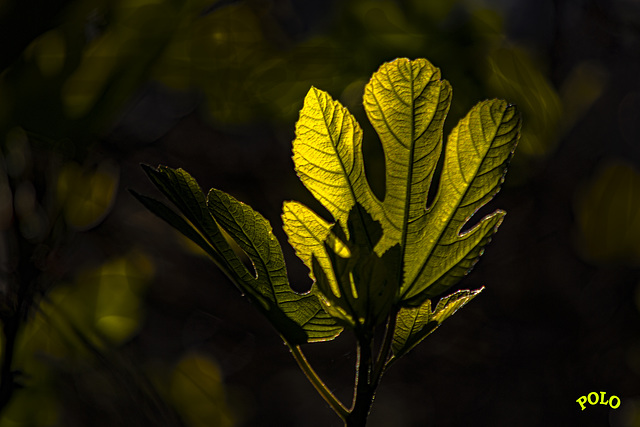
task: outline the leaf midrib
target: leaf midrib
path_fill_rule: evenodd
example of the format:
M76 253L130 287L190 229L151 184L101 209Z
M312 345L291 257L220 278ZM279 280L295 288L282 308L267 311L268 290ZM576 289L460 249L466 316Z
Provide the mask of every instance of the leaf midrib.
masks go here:
M448 229L452 219L457 211L462 201L466 196L471 187L471 183L476 179L477 173L481 166L487 154L493 145L499 129L503 124L503 119L506 113L507 107L502 110L499 120L492 137L490 140L491 142L482 159L478 164L474 171L472 179L453 209L451 211L444 226L440 227L437 238L434 240L434 244L430 249L428 254L411 283L402 294L401 299L402 301L410 290L415 286L416 282L421 275L428 264L443 235L444 231ZM485 134L485 130L481 120L481 124L483 135ZM434 283L437 278L436 278L431 282ZM469 114L469 120L472 118Z
M357 213L363 226L365 225L364 217L361 211L361 208L355 193L350 179L350 175L346 172L346 168L341 156L337 149L337 145L331 130L330 125L327 121L327 116L323 113L322 115L333 150L346 179L347 185L353 201L353 203L357 208ZM364 233L367 237L367 242L369 250L373 250L373 244L368 232L365 227ZM334 102L330 97L329 100L333 107L332 118L336 118L336 109L341 107ZM317 89L313 91L318 105L322 105L320 101L319 92ZM343 120L341 124L341 131L344 126L344 120L349 117L343 111ZM358 154L355 149L353 153L355 163ZM346 224L343 225L348 228Z
M401 244L401 251L400 260L404 260L406 249L406 243L408 232L408 225L410 212L411 200L412 181L414 164L415 144L415 109L414 86L414 82L413 67L409 64L410 70L411 106L411 126L410 135L411 133L409 164L406 181L404 212L402 225ZM397 273L397 283L402 284L404 269L400 268Z
M409 166L406 180L407 184L405 192L405 200L403 216L401 240L401 255L400 259L404 261L407 245L408 233L410 221L409 222L410 213L412 190L413 184L412 180L413 176L416 140L415 135L415 110L416 99L414 96L415 90L414 67L410 67L411 77L410 81L411 95L411 131ZM437 114L437 108L434 108L433 114L429 120L429 123L425 125L425 131L421 132L420 136L424 134ZM398 269L397 283L402 284L404 272L404 268ZM442 92L442 86L438 85L438 106ZM421 91L424 92L432 81L433 73L428 82Z

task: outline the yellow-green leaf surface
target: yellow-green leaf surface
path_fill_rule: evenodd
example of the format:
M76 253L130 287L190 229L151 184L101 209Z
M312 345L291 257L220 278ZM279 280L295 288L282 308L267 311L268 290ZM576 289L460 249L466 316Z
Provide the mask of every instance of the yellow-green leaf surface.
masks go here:
M288 236L290 244L296 249L296 253L308 267L312 265L313 256L325 272L328 283L332 293L339 297L341 294L333 271L331 267L331 260L324 246L325 242L329 245L336 254L347 258L350 254L348 247L331 233L332 224L327 222L304 205L297 202L285 202L283 206L283 215L284 229Z
M463 227L474 213L494 197L503 181L507 166L519 137L520 117L515 107L503 101L481 101L453 130L448 140L439 190L433 204L416 223L419 231L411 233L405 258L405 280L403 284L403 298L409 299L422 293L427 297L439 295L467 273L480 255L501 222L506 212L499 210L484 218L470 230L460 233Z
M294 344L332 339L343 330L323 309L316 295L310 293L299 294L290 289L281 248L274 236L267 220L252 209L224 192L212 189L206 198L194 178L182 169L173 169L162 166L157 169L145 167L146 172L152 181L185 217L178 215L159 201L132 192L146 207L185 235L205 250L222 270L272 323L287 342ZM256 272L249 272L224 237L222 230L228 233L252 261Z
M346 108L324 91L312 87L307 94L297 123L293 151L295 169L302 182L330 213L334 222L327 221L300 203L287 201L283 207L283 224L290 243L309 270L314 284L307 294L297 294L289 287L283 255L266 219L249 207L220 190L211 190L207 199L193 178L183 171L163 167L146 170L153 183L178 207L184 218L156 200L133 193L142 203L199 245L270 320L290 344L331 339L339 334L343 324L354 329L361 339L370 337L373 329L392 316L397 316L398 325L393 336L396 356L409 350L477 293L453 294L431 311L430 300L447 290L470 270L497 229L505 213L499 210L468 227L472 215L498 192L520 134L521 119L516 107L498 99L479 102L454 128L443 147L443 127L453 94L449 83L441 78L440 70L424 59L410 60L403 58L382 65L366 86L362 105L380 139L385 157L386 188L382 201L374 195L365 175L361 127ZM253 262L252 271L243 264L226 239L227 234ZM427 198L434 178L440 183L432 201ZM438 164L443 164L436 178Z
M346 223L349 212L358 200L365 207L375 204L374 196L369 187L364 174L364 162L362 154L362 130L353 116L338 101L334 101L327 93L312 87L306 96L299 120L296 126L296 138L293 143L293 158L297 174L305 185L341 225L346 229Z
M361 128L346 108L319 89L312 88L305 99L296 128L296 138L293 144L293 160L300 179L330 213L343 230L350 211L354 209L361 231L368 235L368 243L380 257L394 245L399 245L402 263L395 273L399 284L393 302L399 306L421 306L427 299L441 294L466 274L477 260L502 220L505 212L497 210L463 233L462 229L474 213L497 193L518 140L521 122L516 107L499 100L487 100L476 105L455 127L447 140L437 194L434 200L426 200L443 147L443 126L450 104L452 91L448 82L441 79L440 70L424 59L410 60L402 58L382 65L366 86L363 100L366 113L380 139L385 154L386 186L384 200L378 200L371 190L364 173ZM318 265L334 291L324 296L337 304L342 296L337 290L353 287L359 295L372 283L339 284L340 279L329 265L331 243L322 244L332 238L332 225L300 205L285 204L283 218L289 241L315 277ZM375 227L367 226L364 218L368 215L382 227L382 238L375 238L370 234ZM316 271L312 263L312 259L317 260Z
M398 313L396 320L396 330L394 336L392 345L393 357L389 363L391 363L412 349L421 341L438 328L443 321L450 317L459 309L465 305L481 292L483 288L473 291L465 290L459 291L440 300L434 310L431 310L431 300L426 300L421 306L415 307L402 308Z

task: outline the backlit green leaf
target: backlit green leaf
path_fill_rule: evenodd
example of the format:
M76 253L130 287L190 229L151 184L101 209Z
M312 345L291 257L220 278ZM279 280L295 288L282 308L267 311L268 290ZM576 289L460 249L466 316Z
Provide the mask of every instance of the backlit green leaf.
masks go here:
M340 295L335 276L331 267L331 262L325 247L325 242L338 255L344 257L349 256L349 249L331 233L332 226L304 205L296 202L285 202L283 206L283 215L284 229L288 236L290 244L295 248L297 256L308 266L312 265L313 256L325 272L329 287L336 296ZM310 267L310 277L314 279L313 271Z
M357 201L365 207L376 204L375 197L369 187L364 174L364 162L362 154L362 131L355 119L339 102L335 101L326 93L312 87L305 99L303 108L296 126L296 138L293 143L293 158L296 171L302 182L332 215L334 219L346 229L346 222L350 211Z
M431 301L427 300L420 306L416 307L402 308L399 312L396 319L396 330L394 336L392 345L393 357L389 364L412 349L421 341L439 327L442 322L454 314L457 310L465 305L481 292L482 288L475 291L464 290L460 291L441 299L433 311L431 308Z
M397 59L380 67L366 86L363 100L366 113L379 136L385 155L386 186L384 200L378 200L371 190L364 171L361 128L346 108L322 91L312 87L305 100L296 129L296 138L293 144L293 158L297 173L304 184L334 217L335 225L325 221L300 205L285 204L283 219L290 242L317 282L331 312L342 321L349 317L353 326L369 315L373 301L363 303L359 295L375 295L376 279L380 275L354 275L356 271L374 271L371 259L359 253L375 252L379 263L391 247L398 247L399 255L386 259L386 270L393 269L395 293L384 298L392 298L392 303L385 306L389 314L403 307L424 306L426 300L439 295L453 285L471 269L501 222L505 212L498 210L463 232L463 228L477 210L493 198L498 191L519 137L521 119L515 107L499 100L487 100L476 105L454 128L447 142L437 194L433 200L426 200L443 148L443 126L451 101L451 86L440 76L440 71L426 60ZM329 248L335 246L335 230L342 230L350 255L335 256ZM354 250L353 234L358 234L358 251ZM398 263L390 262L391 258L399 258Z
M382 222L385 232L385 237L378 250L382 251L398 241L403 246L411 245L419 235L423 225L420 221L425 215L428 191L442 147L442 127L450 105L451 89L449 83L440 79L440 71L425 60L410 61L406 60L398 60L383 65L373 76L365 88L364 105L368 117L379 136L385 153L386 187L384 202L380 209L373 206L367 206L373 213L374 218Z
M373 193L365 174L361 127L346 108L324 91L312 87L307 94L297 123L293 151L295 169L302 182L332 215L331 223L298 202L285 202L282 219L290 243L308 268L314 283L308 294L296 294L289 286L282 251L266 218L224 192L213 189L206 198L193 178L183 171L163 167L146 170L153 183L178 207L185 219L151 198L134 194L145 205L203 248L291 344L331 339L340 334L342 324L354 329L360 340L373 338L373 330L387 319L397 319L392 348L395 359L408 351L480 291L460 291L442 300L432 312L431 299L443 293L470 271L506 214L498 210L469 227L470 218L498 192L520 134L521 118L515 107L499 100L486 100L476 105L454 128L443 148L443 127L452 97L451 85L441 78L440 71L425 59L410 60L402 58L382 65L366 86L362 105L380 139L385 157L385 192L382 201ZM252 271L243 264L226 239L227 234L253 262ZM433 180L440 182L432 200L427 200Z
M431 297L438 295L451 286L469 271L500 224L506 212L499 210L487 216L471 229L461 234L461 230L475 212L494 197L498 191L506 173L506 168L519 137L520 119L515 107L503 101L482 101L454 128L448 140L438 194L433 204L416 222L416 230L408 239L405 260L405 280L402 287L403 299L409 299L416 296Z

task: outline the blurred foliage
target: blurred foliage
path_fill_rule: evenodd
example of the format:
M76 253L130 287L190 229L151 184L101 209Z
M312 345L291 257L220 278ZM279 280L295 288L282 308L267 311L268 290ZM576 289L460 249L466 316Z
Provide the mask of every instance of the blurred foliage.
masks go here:
M341 100L349 109L362 110L358 95L365 83L369 72L381 62L398 57L428 57L447 74L457 90L453 116L460 116L480 97L502 97L518 105L526 117L521 148L523 154L536 157L545 155L557 142L563 115L567 115L572 126L600 94L605 81L604 72L593 64L583 64L572 71L562 87L562 97L546 76L546 65L524 46L513 43L506 36L501 15L495 11L479 8L464 9L464 2L438 2L357 0L336 5L336 18L328 32L296 42L280 29L275 15L249 1L231 6L195 22L188 32L173 40L154 72L155 77L174 87L197 87L204 91L213 120L223 123L239 123L269 117L292 122L308 87L313 85L331 92L343 91Z
M34 177L37 154L33 150L28 138L24 131L18 128L13 128L8 132L4 141L4 167L2 180L5 184L5 202L3 220L3 230L8 230L15 221L22 237L29 241L40 242L45 239L50 227L50 220L47 216L46 203L41 199L42 193L39 182Z
M620 411L613 412L611 418L611 427L640 427L640 397L635 396L627 399L626 398L624 407L621 406Z
M627 263L635 266L640 265L640 172L630 164L620 161L606 161L577 195L575 205L579 235L577 245L589 259L605 263L618 262Z
M67 9L61 25L43 34L31 43L17 62L4 72L0 87L0 122L4 130L17 124L51 147L60 149L67 156L76 157L84 152L84 146L109 129L125 105L147 80L153 64L158 60L177 29L188 25L210 1L163 1L86 0L73 2Z
M66 417L74 418L74 414L65 414L64 395L60 395L61 383L69 374L81 393L85 387L84 405L99 407L105 400L116 406L124 388L134 400L128 404L143 405L142 398L150 399L155 405L159 405L153 391L145 390L146 375L154 382L156 388L167 391L160 399L170 402L187 426L234 426L234 418L228 404L219 369L213 361L201 355L192 354L183 357L168 378L166 374L168 368L151 370L146 374L136 369L131 373L113 353L114 349L132 339L140 329L143 312L143 296L153 276L153 267L148 257L140 252L134 251L126 255L110 260L99 266L81 271L74 282L56 286L41 304L38 314L26 325L17 345L16 367L26 374L20 378L26 388L17 394L0 418L0 426L49 426L60 425ZM155 422L169 422L168 415L160 413ZM146 419L139 415L144 422L152 422L154 418ZM131 380L122 380L121 376L129 376Z
M221 372L217 365L210 359L200 354L188 354L183 357L176 366L173 372L171 382L171 397L183 418L191 427L207 427L211 426L228 427L235 425L234 418L226 401L226 394L222 385Z
M61 168L58 175L57 190L58 202L62 207L65 220L70 227L77 230L85 230L91 228L101 221L109 211L115 198L118 180L117 165L103 160L93 171L84 170L77 162L67 162Z
M133 252L124 257L107 262L98 268L79 272L76 277L74 287L69 289L59 286L52 291L48 298L52 306L61 313L86 336L90 337L96 334L104 340L113 344L121 343L132 337L137 330L141 319L141 293L147 285L152 276L152 264L143 254ZM56 324L55 319L48 319Z
M561 133L555 137L559 139L564 133L571 129L582 116L586 113L589 108L603 93L608 81L608 76L603 65L588 61L582 61L573 67L563 83L560 93L563 109Z
M15 400L5 411L0 421L0 426L5 427L18 427L31 426L35 427L54 426L58 425L58 419L59 413L58 402L56 398L56 390L52 383L51 379L42 377L38 384L34 384L25 389L21 394L20 400ZM35 374L41 374L39 371Z
M357 115L363 111L358 96L370 73L378 64L396 57L427 57L444 70L457 90L453 116L462 116L477 98L500 96L518 105L526 117L521 151L528 156L542 156L555 144L563 115L573 124L601 92L606 77L594 64L582 64L570 73L559 92L546 78L546 64L525 46L508 40L501 15L493 10L473 7L462 1L439 2L376 0L358 0L334 4L331 24L326 32L319 33L302 28L291 28L289 21L296 22L294 5L284 6L262 1L232 2L216 7L215 2L200 0L182 2L168 1L83 0L73 3L60 27L50 30L34 41L18 62L5 74L1 88L0 123L18 123L47 141L72 151L71 147L107 129L123 107L149 79L155 79L172 88L203 92L211 119L219 125L239 125L264 120L289 123L294 121L304 95L312 85L333 93L342 93L341 101Z
M130 339L139 328L142 312L142 295L153 274L152 267L146 256L138 252L133 252L127 256L111 260L98 267L80 272L73 283L57 285L40 305L38 313L25 325L16 346L16 368L23 372L24 391L17 394L1 417L0 426L25 425L42 426L58 424L56 415L58 398L55 389L57 371L61 365L71 367L92 357L91 348L105 349ZM34 407L42 407L42 411L33 411ZM87 346L85 340L92 344Z
M88 345L70 337L65 345L45 340L47 335L34 330L61 327L47 322L61 318L51 304L58 303L77 327L86 322L83 332L109 347L123 346L136 333L142 314L139 293L148 279L123 279L138 261L120 259L93 272L61 261L59 248L72 241L75 232L88 232L100 224L116 202L120 171L106 137L152 80L179 91L202 94L209 122L217 128L251 126L256 123L289 128L301 107L304 95L312 85L335 94L366 128L361 94L371 71L381 63L397 57L430 57L456 88L451 117L461 117L477 99L502 97L518 105L524 116L520 153L512 170L524 178L532 170L521 167L523 162L548 156L606 89L610 79L601 62L578 60L552 83L546 54L538 45L513 42L507 35L504 15L476 1L362 0L323 3L305 2L185 0L62 0L49 24L41 27L20 57L0 74L0 142L3 160L0 164L0 229L3 233L3 272L20 283L6 285L1 306L2 320L26 319L29 299L63 276L68 283L53 291L21 337L23 356L18 362L68 356L71 348L87 357ZM638 174L628 165L613 163L601 169L576 198L575 209L578 225L577 244L591 260L637 265L640 256L637 217ZM34 362L24 378L35 377L19 395L10 415L28 425L48 425L56 419L58 404L53 372ZM626 109L623 136L635 147L635 109ZM0 2L0 18L9 23L15 1ZM17 28L3 43L17 43L32 30ZM372 129L364 129L366 152L371 148ZM85 291L78 289L80 279L90 284ZM106 279L110 271L121 279ZM6 416L0 425L13 425ZM626 107L637 99L628 96ZM33 18L43 9L34 7ZM40 411L27 411L36 404ZM18 290L29 290L18 298Z
M562 105L558 94L550 84L524 49L517 47L510 48L499 48L490 52L488 57L489 69L487 76L487 82L491 91L506 99L513 100L521 108L528 120L523 125L521 150L525 153L532 156L540 156L545 154L555 141L562 113ZM529 119L533 123L528 123Z

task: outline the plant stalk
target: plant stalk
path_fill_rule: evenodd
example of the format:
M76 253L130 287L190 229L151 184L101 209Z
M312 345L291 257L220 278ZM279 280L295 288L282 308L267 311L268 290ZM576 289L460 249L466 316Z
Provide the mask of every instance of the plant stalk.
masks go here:
M394 310L389 316L386 327L382 345L373 371L372 382L374 388L377 388L380 380L387 367L387 362L388 362L396 326L397 315L397 311Z
M382 344L375 360L373 356L373 338L366 335L361 335L358 339L355 388L352 407L345 421L345 427L362 427L366 426L367 419L369 414L375 397L375 393L381 378L385 371L390 352L393 339L396 322L396 312L394 311L389 315Z
M358 340L358 346L357 348L358 354L356 366L356 372L355 389L352 407L345 421L345 427L364 427L366 423L373 401L375 393L375 388L372 383L373 356L372 347L372 339L363 338Z
M288 343L287 344L294 358L309 380L323 398L342 420L346 420L349 415L349 411L347 409L340 401L328 388L309 363L303 353L299 345L294 346Z

